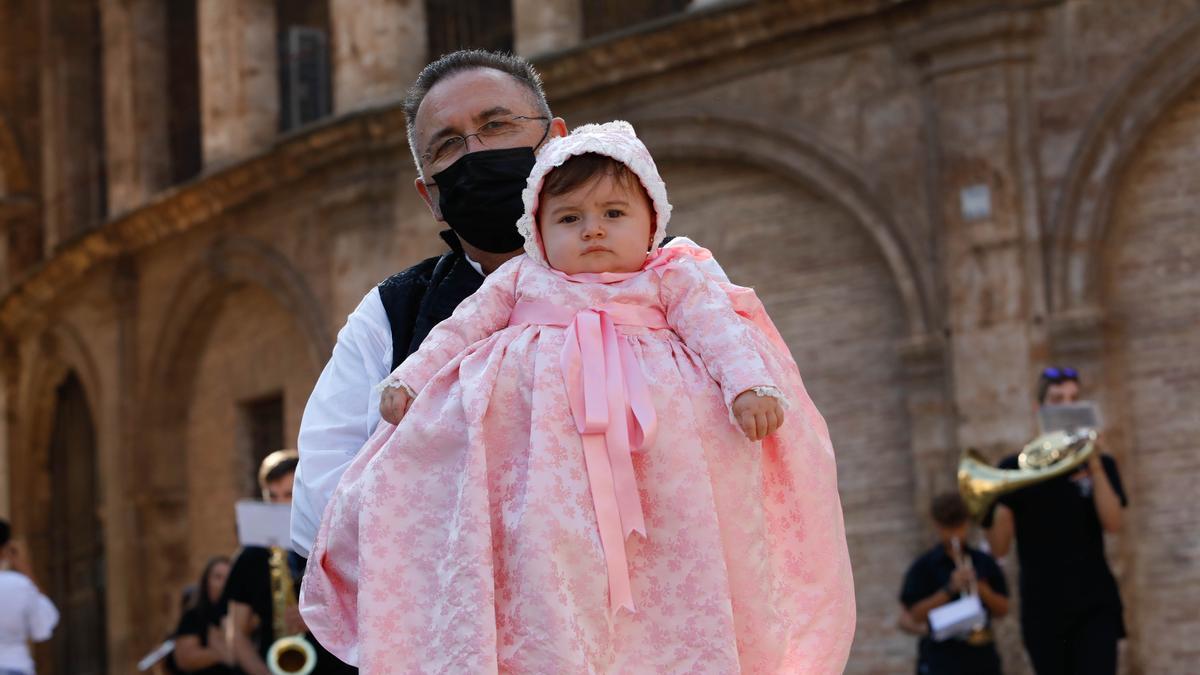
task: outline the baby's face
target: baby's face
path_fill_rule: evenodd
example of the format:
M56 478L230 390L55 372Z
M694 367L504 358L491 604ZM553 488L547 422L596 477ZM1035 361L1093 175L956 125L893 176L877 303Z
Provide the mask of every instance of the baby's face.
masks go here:
M549 266L568 274L606 272L632 272L640 270L645 262L652 235L651 228L652 217L650 204L641 187L635 184L627 185L609 175L602 175L569 192L558 195L543 194L538 213L538 226Z

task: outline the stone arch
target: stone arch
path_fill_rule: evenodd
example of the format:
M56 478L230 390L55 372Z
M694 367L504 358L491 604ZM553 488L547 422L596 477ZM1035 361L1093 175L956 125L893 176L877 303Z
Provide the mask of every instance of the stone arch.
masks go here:
M928 293L930 285L922 276L911 250L906 244L900 225L882 204L882 200L870 187L863 171L850 159L809 133L768 128L752 121L705 115L639 118L631 119L654 156L660 160L689 159L733 160L764 168L801 183L847 210L866 231L879 249L891 272L903 305L910 338L929 335L934 324Z
M62 549L55 540L56 531L54 519L56 493L52 457L56 425L61 421L58 396L59 387L72 379L77 383L89 413L92 440L90 445L97 489L94 505L103 513L114 515L106 507L112 502L103 496L103 486L110 482L106 476L113 466L110 460L115 449L110 442L110 421L101 413L106 391L97 361L82 334L76 327L60 320L51 329L32 338L24 347L28 356L16 378L13 405L15 420L10 438L19 451L10 454L12 503L17 526L29 542L39 578L50 592L55 594L53 568L64 563ZM123 601L110 593L106 601L91 607L100 614L101 625L112 618L114 609ZM64 649L79 643L62 644L67 634L56 636L57 647L43 646L43 654L61 663ZM110 649L111 643L91 643L91 654L102 654ZM97 541L103 548L105 559L111 555L111 541L105 537ZM96 580L112 588L113 575L121 572L109 568L107 579ZM70 606L59 608L65 616L70 614Z
M1097 262L1097 304L1103 311L1097 357L1106 387L1106 434L1112 441L1130 499L1126 521L1136 525L1123 531L1119 540L1121 557L1115 561L1130 624L1134 661L1144 672L1161 672L1189 659L1188 647L1172 636L1195 633L1200 624L1196 616L1172 616L1181 599L1200 583L1200 558L1188 555L1178 536L1200 522L1200 509L1187 496L1200 476L1194 440L1200 433L1200 364L1188 356L1200 352L1200 305L1196 301L1196 273L1200 268L1200 233L1195 226L1195 212L1200 203L1200 185L1194 179L1200 161L1200 76L1143 136L1112 196L1112 204Z
M295 319L305 336L308 349L315 362L323 363L332 349L333 338L325 321L322 305L303 276L284 255L262 241L245 237L228 237L217 240L206 252L202 261L184 273L155 346L148 381L150 387L157 387L167 382L184 348L194 343L205 321L224 295L239 285L250 284L262 287Z
M188 406L184 396L163 397L156 392L181 391L194 377L195 358L188 358L204 345L223 298L240 287L251 285L263 288L295 319L303 334L308 351L317 364L323 363L332 349L332 338L325 324L320 303L301 273L279 252L261 241L244 237L229 237L214 241L199 263L183 273L155 345L140 400L145 401L148 424L155 432L149 440L151 448L178 447L178 432L171 421L181 419ZM152 462L138 462L146 470L159 473L142 477L156 490L179 490L185 482L181 466L154 466Z
M145 516L150 538L161 546L155 557L160 562L150 575L157 588L167 589L191 576L189 479L184 448L188 447L186 422L192 402L192 387L197 378L200 358L206 349L227 299L250 288L263 292L293 321L304 350L317 369L324 363L334 343L323 319L322 305L301 273L284 255L266 243L248 237L232 236L215 240L195 264L181 271L178 283L155 342L139 396L144 411L142 440L135 452L137 470L142 472L136 484L144 485L153 511ZM151 618L165 620L175 598L165 594L150 601Z
M78 378L93 412L97 438L104 439L106 419L98 413L103 403L101 393L103 389L97 364L80 332L71 323L59 322L53 329L41 335L32 345L28 368L23 369L17 384L16 406L18 419L22 421L16 435L17 447L28 448L27 452L15 453L15 457L22 458L23 464L14 470L15 476L27 476L43 455L50 436L54 418L54 393L57 386L73 373ZM13 487L30 490L38 487L18 479ZM23 502L18 498L13 502L31 504L35 501Z
M35 338L29 346L28 367L22 369L17 380L15 403L16 414L21 423L16 425L15 436L16 447L25 448L26 452L13 454L23 463L14 467L13 476L31 477L37 464L43 460L53 426L55 410L54 397L56 387L73 373L78 378L93 413L98 440L105 438L107 421L99 412L104 401L101 395L103 389L97 364L81 333L72 325L66 322L59 322L53 328ZM27 480L14 480L14 489L28 490L31 499L23 502L14 492L14 504L37 504L37 491L42 487Z
M1098 308L1100 271L1103 241L1110 223L1114 196L1118 182L1144 137L1160 118L1200 75L1200 14L1194 14L1192 19L1177 26L1157 41L1158 47L1134 62L1108 94L1087 125L1069 166L1063 190L1053 212L1050 228L1049 282L1051 311L1060 316L1091 313Z

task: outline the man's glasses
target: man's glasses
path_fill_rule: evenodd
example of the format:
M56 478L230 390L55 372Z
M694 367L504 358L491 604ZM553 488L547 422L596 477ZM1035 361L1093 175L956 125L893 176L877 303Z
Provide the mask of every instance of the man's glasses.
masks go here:
M475 137L485 146L492 145L503 146L504 139L518 136L525 128L525 123L529 121L548 121L549 117L541 116L510 115L491 119L478 128L475 133L445 137L441 139L422 155L422 161L428 166L444 167L456 160L465 153L468 138Z
M1052 383L1061 383L1067 381L1079 381L1079 374L1076 369L1068 367L1048 367L1043 370L1041 374L1043 378Z

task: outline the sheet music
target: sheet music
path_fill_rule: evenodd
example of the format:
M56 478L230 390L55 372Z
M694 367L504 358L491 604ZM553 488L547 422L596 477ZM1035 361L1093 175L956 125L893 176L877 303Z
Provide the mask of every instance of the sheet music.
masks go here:
M932 610L927 614L932 636L935 641L942 641L970 633L974 627L986 622L986 614L978 595L967 595Z
M290 528L291 506L284 504L272 504L250 500L242 500L235 505L239 541L242 546L280 547L291 551Z
M162 660L173 651L175 644L174 639L168 639L140 660L137 665L139 672L143 672L148 670Z
M1087 428L1099 430L1103 427L1098 405L1090 401L1082 401L1073 404L1057 405L1045 405L1040 408L1038 415L1042 433L1048 433L1056 431L1074 432L1081 428Z

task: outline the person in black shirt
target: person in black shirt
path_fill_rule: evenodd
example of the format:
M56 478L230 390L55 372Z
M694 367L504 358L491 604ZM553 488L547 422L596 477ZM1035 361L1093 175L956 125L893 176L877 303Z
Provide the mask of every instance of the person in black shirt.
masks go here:
M256 546L242 547L234 560L222 599L228 604L228 638L235 662L247 675L269 675L265 659L271 646L278 637L274 630L274 608L270 579L270 549ZM291 503L293 482L298 456L295 450L281 450L268 455L261 464L258 479L266 502L287 504ZM297 609L293 603L285 620L290 635L303 633L316 650L317 660L313 675L328 675L358 672L323 649L307 631ZM289 565L294 581L294 592L298 595L302 573L298 565L299 557L289 553Z
M1122 509L1127 503L1115 459L1101 452L1099 444L1085 466L1075 473L1038 483L1000 497L994 509L983 519L994 554L1005 556L1015 536L1020 567L1021 620L1024 643L1037 675L1109 675L1117 673L1117 643L1125 634L1119 590L1105 558L1104 532L1118 532L1122 525ZM1059 405L1077 402L1081 393L1079 374L1072 368L1046 368L1039 378L1038 399L1042 405ZM1016 454L1003 459L998 467L1011 470L1018 467Z
M236 671L232 668L233 658L220 627L224 609L221 605L221 598L230 568L229 558L218 556L209 560L205 567L195 592L186 606L174 634L175 648L171 658L175 672L205 675L233 675Z
M932 503L931 512L939 538L939 543L913 562L905 576L900 596L903 607L902 618L910 625L922 626L922 636L918 646L917 673L921 675L1001 675L1000 660L990 631L990 619L1004 617L1008 611L1007 585L1002 572L991 555L965 545L969 524L968 510L957 492L938 496ZM930 611L957 599L973 585L989 616L989 621L984 628L967 636L936 641L928 633L927 622ZM970 565L958 563L959 556L969 556Z

